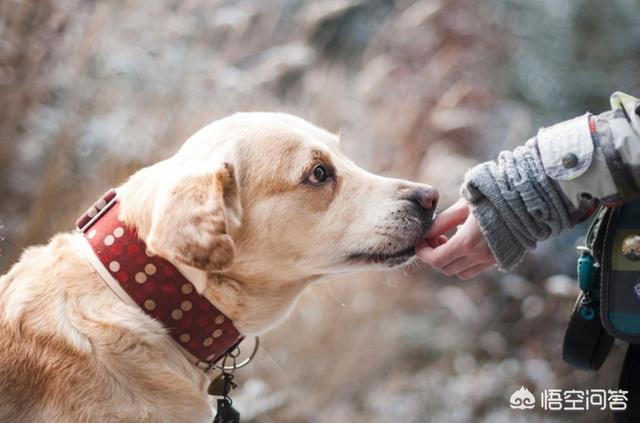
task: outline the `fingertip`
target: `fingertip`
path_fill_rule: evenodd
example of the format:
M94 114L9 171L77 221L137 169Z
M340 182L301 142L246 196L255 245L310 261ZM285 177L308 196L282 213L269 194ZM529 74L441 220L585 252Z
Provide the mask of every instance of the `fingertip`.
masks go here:
M439 213L434 220L432 225L428 232L430 237L437 237L461 224L466 220L469 214L469 209L466 200L462 199L448 208Z

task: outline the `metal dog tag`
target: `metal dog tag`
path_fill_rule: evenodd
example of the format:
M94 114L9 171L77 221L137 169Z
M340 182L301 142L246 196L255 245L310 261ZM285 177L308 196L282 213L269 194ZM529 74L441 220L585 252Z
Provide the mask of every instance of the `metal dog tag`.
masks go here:
M216 396L224 396L228 395L227 385L226 380L224 374L220 374L211 381L208 387L207 391L209 395Z
M216 396L228 396L231 391L237 387L237 384L233 382L233 374L228 373L224 372L219 375L211 381L208 387L207 391L209 395Z

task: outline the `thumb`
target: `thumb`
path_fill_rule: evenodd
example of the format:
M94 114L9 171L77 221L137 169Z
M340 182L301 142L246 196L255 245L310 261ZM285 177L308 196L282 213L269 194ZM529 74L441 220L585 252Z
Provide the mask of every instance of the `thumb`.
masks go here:
M432 226L427 233L427 238L434 238L450 230L463 223L469 215L469 207L467 202L464 198L460 198L457 202L445 210L438 214Z

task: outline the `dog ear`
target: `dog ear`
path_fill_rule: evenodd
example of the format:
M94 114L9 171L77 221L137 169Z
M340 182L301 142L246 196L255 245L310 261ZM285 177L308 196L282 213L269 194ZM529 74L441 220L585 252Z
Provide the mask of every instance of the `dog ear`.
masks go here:
M229 231L230 227L239 226L240 212L240 204L237 182L232 165L226 163L213 171L202 174L193 174L179 177L155 202L150 228L146 242L149 250L153 253L205 271L219 271L227 269L231 264L235 255L235 246Z

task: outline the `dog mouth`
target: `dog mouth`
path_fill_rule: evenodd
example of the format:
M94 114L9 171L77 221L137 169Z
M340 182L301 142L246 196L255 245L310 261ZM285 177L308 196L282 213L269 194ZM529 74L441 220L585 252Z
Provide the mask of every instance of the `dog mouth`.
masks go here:
M400 265L405 263L415 256L415 247L412 245L399 251L389 252L366 252L352 253L346 259L351 262L363 264L383 264L392 267Z
M396 231L392 233L386 233L383 239L381 239L377 245L367 248L362 251L357 251L347 255L346 261L354 264L367 265L381 264L387 267L394 267L402 265L408 262L416 256L415 249L415 245L423 239L433 224L434 213L430 213L427 217L422 213L416 213L413 211L402 217L402 218L396 226L387 227L387 229L395 229Z

